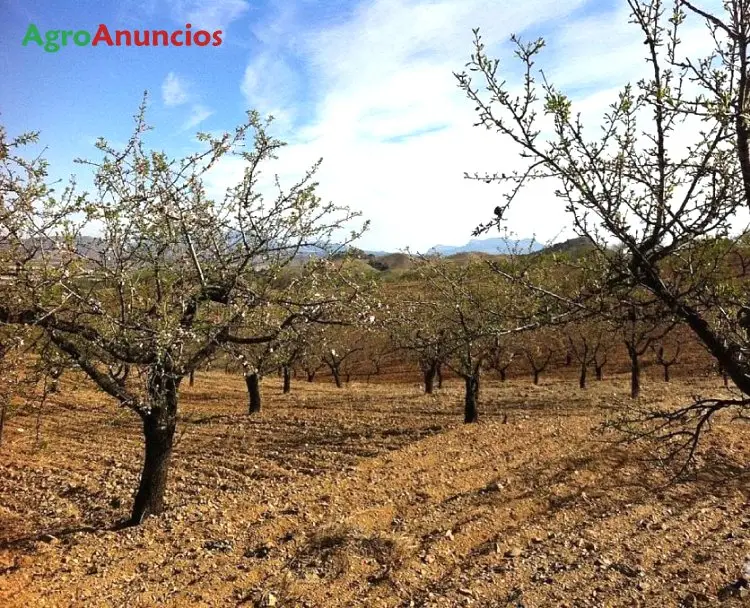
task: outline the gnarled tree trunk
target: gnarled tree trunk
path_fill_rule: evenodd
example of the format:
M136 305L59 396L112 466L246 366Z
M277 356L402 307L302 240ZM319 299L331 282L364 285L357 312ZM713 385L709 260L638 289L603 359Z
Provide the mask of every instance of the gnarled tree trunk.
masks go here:
M283 393L286 394L290 392L291 388L291 373L289 367L285 365L282 370L283 376Z
M145 457L138 489L135 498L130 521L130 525L137 525L150 515L157 515L164 510L164 499L176 425L179 378L164 374L153 374L149 381L149 402L150 410L148 414L142 414L143 428L145 443Z

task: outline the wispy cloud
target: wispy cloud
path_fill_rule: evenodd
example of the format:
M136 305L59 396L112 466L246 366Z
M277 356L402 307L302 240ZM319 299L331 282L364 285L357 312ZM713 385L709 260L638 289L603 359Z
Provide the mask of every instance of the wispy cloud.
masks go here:
M162 85L162 99L165 106L170 107L182 106L189 103L191 104L189 114L182 124L180 130L185 131L194 128L211 116L215 113L214 111L198 101L200 97L190 90L188 83L173 72L169 72Z
M183 124L181 130L185 131L194 128L214 114L214 111L200 104L194 104L191 109L191 112L188 118Z
M168 107L178 106L187 102L189 98L187 87L184 81L177 76L174 72L170 72L165 79L162 84L161 90L163 103Z
M280 53L276 55L266 52L255 57L246 67L240 87L242 93L249 108L255 109L264 115L273 115L276 120L275 127L278 133L288 133L292 126L296 117L295 107L299 102L299 74L293 70Z

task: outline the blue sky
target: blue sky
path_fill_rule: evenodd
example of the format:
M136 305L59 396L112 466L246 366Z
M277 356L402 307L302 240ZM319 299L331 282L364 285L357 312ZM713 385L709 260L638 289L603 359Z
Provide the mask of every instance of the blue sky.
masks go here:
M590 113L602 113L621 85L641 75L643 47L637 30L628 24L625 0L397 0L265 0L124 0L120 2L43 0L0 0L0 119L12 134L38 129L54 170L63 176L75 171L85 184L84 168L73 165L73 157L97 157L92 144L99 135L118 143L128 136L142 92L150 91L148 119L155 128L153 145L179 155L196 149L195 132L232 129L250 108L276 115L275 134L290 142L274 170L291 180L321 156L320 191L324 198L361 210L373 226L360 245L373 249L426 248L437 243L461 245L499 200L497 188L463 180L464 171L502 170L517 163L516 154L495 137L473 128L473 107L457 88L452 73L462 69L472 49L471 27L480 26L488 46L502 55L512 32L546 37L545 70ZM121 48L67 46L52 54L21 42L31 22L43 31L55 29L95 31L101 22L113 29L181 29L190 21L192 29L223 30L223 44L217 47ZM559 234L566 218L548 189L529 190L511 215L511 227L519 236L549 239ZM235 161L227 161L209 176L209 188L218 194L241 173Z

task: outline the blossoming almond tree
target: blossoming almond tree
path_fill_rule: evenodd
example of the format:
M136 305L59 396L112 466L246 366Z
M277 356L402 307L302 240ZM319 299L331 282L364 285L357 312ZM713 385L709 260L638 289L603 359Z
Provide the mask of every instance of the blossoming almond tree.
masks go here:
M320 201L313 179L318 163L286 190L276 179L274 192L264 192L259 183L261 169L284 145L267 133L268 124L252 111L244 124L220 136L198 135L206 150L174 161L162 152L146 150L145 100L135 118L135 131L123 149L117 149L100 139L97 145L103 159L84 164L94 169L94 192L77 194L74 183L60 194L46 185L47 165L42 159L28 161L22 154L24 145L35 141L36 133L12 140L0 131L0 255L8 276L0 285L0 323L31 326L45 333L51 343L91 379L96 386L141 418L146 453L129 523L136 524L162 511L178 410L180 381L225 344L267 344L288 327L320 317L323 303L312 297L284 304L285 314L261 334L251 332L253 318L265 307L283 301L284 291L267 289L303 250L329 250L334 234L341 244L341 232L356 215L347 209ZM201 179L222 157L237 156L243 161L243 173L220 201L208 197ZM322 272L323 264L311 271Z

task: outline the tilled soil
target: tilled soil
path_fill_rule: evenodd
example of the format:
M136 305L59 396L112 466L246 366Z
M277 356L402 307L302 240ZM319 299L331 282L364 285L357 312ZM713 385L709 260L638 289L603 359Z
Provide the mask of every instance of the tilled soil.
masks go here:
M197 375L196 386L182 388L181 416L165 514L136 528L116 529L127 516L138 477L142 448L138 420L83 384L66 386L45 405L38 436L34 411L19 412L7 422L0 457L0 606L307 606L311 607L492 606L735 606L750 602L739 576L750 547L748 430L742 422L718 421L705 438L699 473L688 481L669 485L669 473L645 461L645 448L615 444L597 430L612 405L626 404L627 377L603 381L582 392L570 381L547 380L539 388L522 379L483 385L479 425L461 425L461 385L452 383L431 397L414 385L354 384L338 390L330 385L295 383L291 394L282 396L277 379L264 380L264 412L248 417L241 378L212 373ZM684 403L694 393L721 395L720 382L713 378L668 384L653 380L645 385L643 402Z

